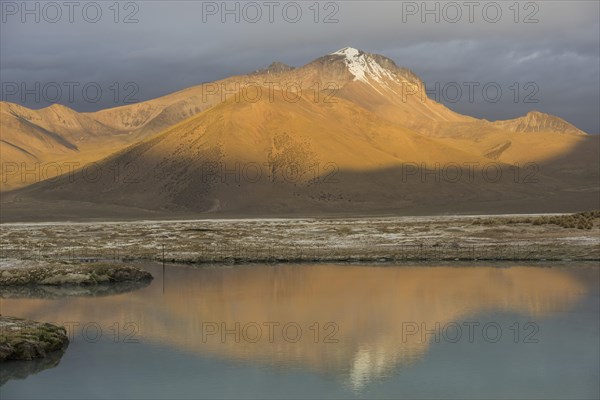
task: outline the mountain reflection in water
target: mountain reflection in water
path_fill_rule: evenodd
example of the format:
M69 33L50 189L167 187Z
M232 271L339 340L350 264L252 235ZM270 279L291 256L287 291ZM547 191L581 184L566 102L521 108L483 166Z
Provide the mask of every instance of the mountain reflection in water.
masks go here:
M568 310L586 291L585 281L562 268L502 267L414 267L311 265L264 265L237 267L199 267L167 266L163 283L161 266L147 266L155 278L151 286L129 293L97 298L21 299L3 299L3 313L37 320L63 323L68 321L95 322L107 328L116 323L133 322L137 325L140 341L171 345L193 353L231 360L294 368L306 368L340 378L352 388L359 389L375 378L386 376L395 369L412 364L424 355L431 346L432 334L423 338L420 333L407 335L407 326L431 329L454 322L459 324L478 315L499 311L540 318L552 313Z

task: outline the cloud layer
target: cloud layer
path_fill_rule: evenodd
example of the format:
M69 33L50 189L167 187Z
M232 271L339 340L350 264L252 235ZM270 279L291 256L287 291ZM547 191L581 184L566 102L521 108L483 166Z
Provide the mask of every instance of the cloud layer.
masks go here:
M0 62L3 99L35 108L46 106L52 98L81 112L122 105L124 100L146 100L197 84L251 71L265 66L276 60L299 66L342 47L350 46L391 57L399 65L409 67L425 81L433 95L458 112L493 120L513 118L534 109L558 115L590 133L600 133L600 3L593 1L571 1L501 2L443 2L365 1L331 2L239 2L147 1L121 2L117 8L113 2L78 2L70 9L61 2L29 2L27 14L20 3L2 1ZM38 82L39 99L32 93L24 95L23 89L35 90ZM503 91L498 98L497 87Z

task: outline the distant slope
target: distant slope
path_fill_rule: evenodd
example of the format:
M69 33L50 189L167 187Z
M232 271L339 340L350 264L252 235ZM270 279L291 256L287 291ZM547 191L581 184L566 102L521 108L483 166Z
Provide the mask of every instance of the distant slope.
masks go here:
M126 133L115 130L83 114L63 106L57 105L38 110L32 110L12 103L0 102L0 155L3 166L0 175L0 186L3 190L12 189L53 177L57 174L65 173L70 169L83 166L85 162L97 160L138 140Z
M497 121L491 124L501 129L513 132L521 132L525 133L538 132L552 132L570 135L585 135L585 133L574 126L558 117L536 111L533 111L526 114L525 116L510 120L502 121Z

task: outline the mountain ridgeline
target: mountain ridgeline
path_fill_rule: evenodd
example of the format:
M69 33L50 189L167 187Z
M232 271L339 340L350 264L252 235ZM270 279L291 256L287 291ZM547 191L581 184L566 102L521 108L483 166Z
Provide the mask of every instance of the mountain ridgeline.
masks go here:
M411 70L397 66L392 59L346 47L295 69L277 61L264 69L188 88L150 101L83 114L57 104L37 111L6 102L0 104L2 123L2 220L42 219L50 209L57 218L68 217L194 215L290 215L379 213L516 212L572 211L597 207L598 195L599 137L588 135L562 119L536 111L512 120L493 122L462 115L427 97L423 83Z

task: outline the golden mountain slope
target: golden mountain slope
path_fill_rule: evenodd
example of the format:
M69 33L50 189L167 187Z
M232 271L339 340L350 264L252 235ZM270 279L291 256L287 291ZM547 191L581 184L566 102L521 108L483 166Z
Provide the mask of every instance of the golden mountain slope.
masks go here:
M2 162L0 186L3 190L13 189L43 180L82 167L84 163L98 160L129 144L133 143L140 138L111 128L88 116L61 105L55 105L38 110L32 110L12 103L0 102L0 155Z
M279 94L251 103L232 98L157 135L106 158L99 165L101 176L90 176L82 171L54 182L45 182L18 192L19 196L57 201L66 200L89 204L98 203L170 212L177 211L253 214L318 213L393 211L412 209L436 210L443 209L487 212L524 201L550 201L548 194L564 201L563 191L570 186L558 174L548 175L543 171L523 170L519 176L509 164L494 162L492 172L484 176L484 167L493 162L490 158L454 147L452 142L428 137L383 119L349 101L340 98L334 103L315 102L315 93L305 92L298 102L291 103ZM580 206L582 202L572 202L568 206ZM497 167L502 175L496 180ZM589 203L590 195L581 199Z
M598 197L598 141L559 118L535 111L515 120L491 122L458 114L427 97L419 77L384 57L346 48L295 69L279 63L251 74L197 86L146 102L89 113L77 113L65 107L51 107L36 111L3 102L1 151L4 160L51 162L57 160L96 161L114 152L89 171L82 171L5 196L4 207L32 198L107 204L151 210L256 213L330 211L366 212L418 208L438 210L456 202L464 203L453 211L520 210L525 203L532 212L542 198L551 210L588 208ZM2 182L10 188L20 185L15 172ZM489 168L500 169L500 180L489 179ZM510 165L518 163L522 172Z

